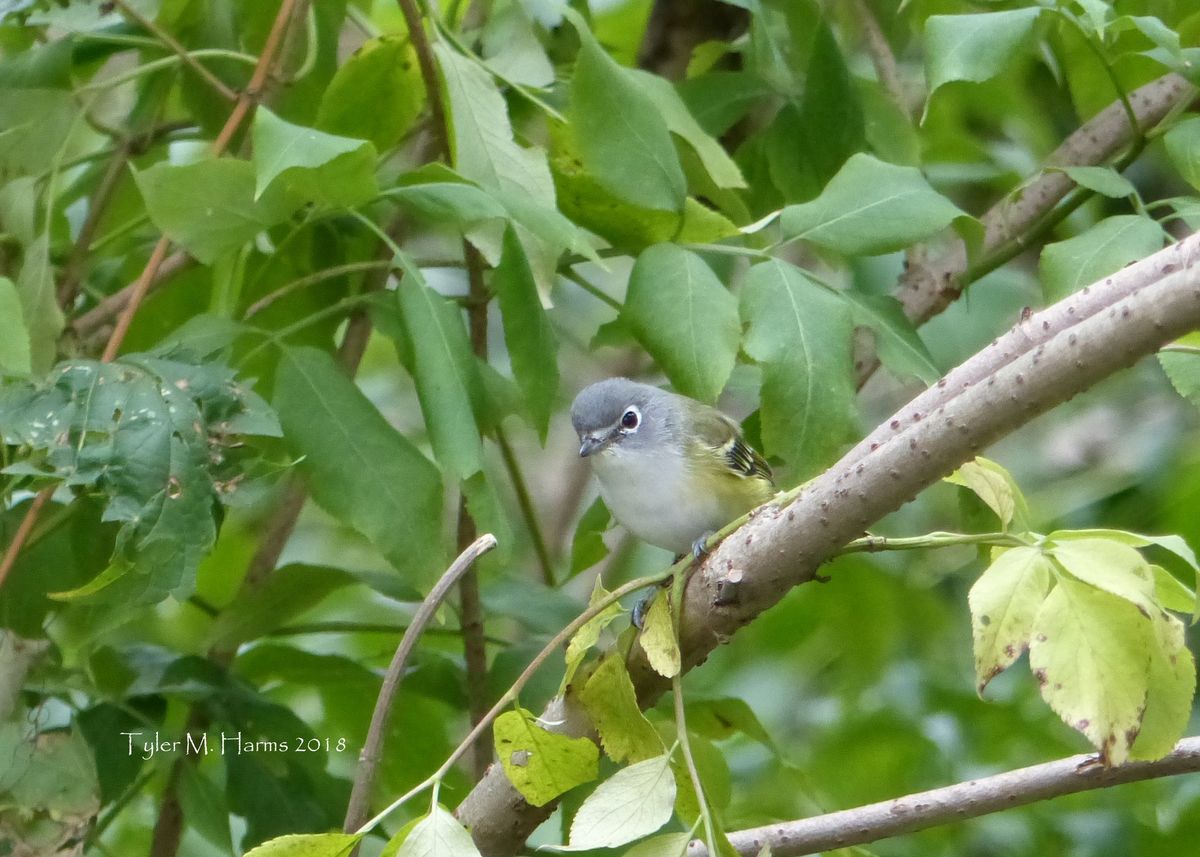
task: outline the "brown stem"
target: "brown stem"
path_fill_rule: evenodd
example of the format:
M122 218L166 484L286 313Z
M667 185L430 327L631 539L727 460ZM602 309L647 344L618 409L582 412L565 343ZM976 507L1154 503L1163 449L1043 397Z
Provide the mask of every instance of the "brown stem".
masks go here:
M733 832L727 836L739 854L753 857L769 845L773 857L792 857L839 849L981 816L1069 794L1200 771L1200 738L1192 737L1181 740L1170 754L1156 761L1130 762L1115 768L1102 767L1094 754L1080 755L824 815ZM687 857L708 857L709 852L700 841L693 841L686 853Z
M343 827L344 832L354 832L367 820L370 806L370 797L377 769L382 756L383 742L396 694L405 673L408 660L426 626L450 591L471 568L476 559L496 547L496 538L486 533L468 544L442 576L422 603L405 631L383 680L372 714L370 726L361 752Z
M867 0L853 0L855 16L863 29L867 51L870 56L880 83L891 99L906 117L911 117L912 108L901 83L895 56L880 25Z
M69 311L77 296L94 235L124 172L131 150L131 143L127 140L121 143L113 153L89 201L88 212L67 260L60 280L57 297L58 304L64 312Z
M478 724L488 709L486 690L487 681L487 663L484 619L478 574L474 568L463 574L459 587L460 622L463 640L468 710L472 725ZM476 358L486 361L488 354L488 296L483 277L483 259L465 239L462 243L469 283L469 306L467 312L472 351ZM475 781L481 779L492 761L491 743L482 735L472 748L471 764ZM458 548L462 550L475 539L477 531L464 497L460 501L457 531Z
M433 119L431 131L437 142L437 148L449 161L451 157L449 127L442 102L437 64L417 5L416 0L396 0L405 20L411 42L417 57L422 79L426 90L427 99Z
M15 563L18 556L34 527L42 509L49 500L53 493L53 487L47 487L37 494L27 510L12 540L6 548L3 557L0 561L0 586L2 586Z
M88 341L98 334L129 305L134 291L142 278L140 274L138 279L116 292L100 301L95 307L79 316L72 322L71 329L80 340ZM166 257L159 266L146 291L147 295L162 286L176 274L194 264L194 260L184 252L178 251Z

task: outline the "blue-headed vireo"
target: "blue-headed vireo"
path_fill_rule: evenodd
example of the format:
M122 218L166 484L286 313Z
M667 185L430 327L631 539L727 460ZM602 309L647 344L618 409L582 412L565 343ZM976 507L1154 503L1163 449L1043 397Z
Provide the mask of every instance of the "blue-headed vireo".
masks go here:
M580 441L580 456L588 458L600 485L600 493L615 519L638 538L678 554L703 552L704 541L721 527L769 499L774 493L770 467L762 457L743 441L738 423L719 411L696 400L624 378L612 378L588 386L578 394L571 408L571 419Z

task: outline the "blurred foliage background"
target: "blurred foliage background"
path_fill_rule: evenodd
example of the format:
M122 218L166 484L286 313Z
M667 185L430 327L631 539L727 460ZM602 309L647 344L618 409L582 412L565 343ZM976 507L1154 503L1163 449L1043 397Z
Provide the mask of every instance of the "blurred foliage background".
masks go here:
M42 488L58 486L0 590L0 627L47 650L24 672L0 746L15 750L35 723L48 782L0 776L0 835L25 844L0 853L235 855L277 834L339 828L383 668L425 591L473 532L495 532L501 547L478 564L479 609L455 600L423 639L391 723L375 808L426 777L467 733L471 711L497 698L551 636L582 609L598 575L609 589L671 560L604 522L565 410L588 382L619 373L693 393L711 382L789 488L834 462L838 453L920 390L926 364L944 373L1010 327L1022 313L1072 290L1047 272L1042 248L1083 235L1064 265L1101 277L1195 225L1200 135L1181 98L1170 147L1158 132L1119 148L1127 190L1080 194L1023 237L1028 249L973 282L962 298L915 333L892 302L875 335L909 343L916 358L889 359L855 397L848 309L808 322L826 330L825 400L771 390L763 375L794 368L795 343L776 330L782 356L753 360L734 339L727 368L698 379L663 367L696 330L661 334L623 306L635 259L660 241L687 247L735 294L752 263L769 253L838 291L866 297L894 294L906 254L798 241L785 224L740 231L783 206L813 201L854 152L921 171L931 190L974 217L1036 176L1046 155L1100 109L1173 69L1195 73L1200 15L1188 0L971 4L957 0L570 3L588 22L577 31L554 0L444 1L430 18L450 126L446 153L400 5L382 0L299 3L262 94L265 108L236 132L219 167L210 147L248 83L281 6L276 0L141 0L117 3L0 1L0 321L7 546ZM713 655L685 681L706 781L727 830L853 806L1088 750L1043 702L1029 674L1012 670L976 697L966 593L983 565L975 548L841 558ZM1039 530L1101 526L1200 539L1200 436L1197 415L1156 363L1143 362L1025 427L987 453L1017 476ZM120 349L202 367L182 389L207 421L191 447L175 434L156 476L138 470L141 452L104 447L127 426L118 412L69 435L127 477L134 507L119 506L113 479L30 439L29 395L52 388L62 367L100 356L118 315L109 299L137 280L162 233L175 254L134 317ZM1179 778L1101 790L871 845L877 855L1187 854L1200 834L1200 779ZM928 42L931 16L1033 11L956 73ZM964 490L945 484L928 490L878 528L891 536L973 528L980 507ZM649 103L669 118L679 189L624 171ZM138 530L180 477L207 499L195 517ZM935 254L979 227L937 216L910 241ZM142 740L205 734L216 751L181 762L179 748L139 753ZM562 666L549 665L520 698L535 711L556 692ZM486 673L469 669L461 630L481 616ZM471 788L473 765L463 764L440 791L451 807ZM235 736L290 742L292 752L235 752ZM574 795L530 843L559 843ZM881 83L876 36L889 44L899 89ZM790 441L798 407L818 438L802 449ZM1100 232L1112 217L1135 217L1152 231ZM392 833L421 810L405 807L384 825ZM228 381L238 403L204 397ZM588 83L573 64L593 48ZM669 701L650 717L670 721Z

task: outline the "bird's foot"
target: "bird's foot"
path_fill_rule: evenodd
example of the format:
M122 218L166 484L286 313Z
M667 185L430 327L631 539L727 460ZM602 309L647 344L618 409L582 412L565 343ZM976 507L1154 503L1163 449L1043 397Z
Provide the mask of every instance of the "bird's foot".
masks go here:
M707 545L708 540L715 535L715 531L707 531L700 536L692 543L691 552L694 559L698 561L703 559L709 552Z

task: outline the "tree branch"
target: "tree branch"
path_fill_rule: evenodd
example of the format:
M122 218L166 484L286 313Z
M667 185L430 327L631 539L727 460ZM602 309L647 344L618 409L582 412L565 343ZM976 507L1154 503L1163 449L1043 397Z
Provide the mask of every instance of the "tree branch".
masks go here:
M1165 758L1151 762L1130 762L1112 769L1098 764L1094 754L1079 755L821 816L764 826L730 833L728 838L739 854L753 857L769 844L773 857L792 857L852 846L976 817L1056 797L1135 782L1200 771L1200 736L1183 739ZM694 840L686 852L687 857L707 857L710 853L703 843Z
M907 405L885 424L888 436L852 451L830 470L752 513L749 521L720 543L690 578L682 607L680 642L685 670L702 663L713 649L782 598L794 586L813 579L821 564L871 525L1005 435L1200 324L1200 237L1197 233L1126 271L1106 279L1025 320L933 387L933 410ZM471 829L477 845L486 857L505 857L514 853L551 808L527 806L500 770L494 768L457 809L459 818ZM666 681L649 667L639 646L633 649L628 667L641 705L651 705L666 688Z
M1198 90L1182 77L1171 72L1131 92L1129 98L1139 124L1133 126L1121 100L1115 101L1075 131L1046 159L1045 167L1038 177L991 208L982 218L985 234L977 276L998 266L993 260L1028 245L1030 231L1077 186L1064 172L1050 168L1103 164L1142 137L1144 130L1153 128L1174 110L1195 98ZM929 265L912 265L901 279L898 295L909 318L919 324L939 313L955 299L967 283L962 279L968 270L967 247L959 240L951 250Z
M422 603L405 631L384 678L373 712L367 736L361 752L343 828L344 832L354 832L367 820L371 793L377 768L382 756L383 743L395 696L405 672L408 660L426 626L451 590L479 557L496 547L496 538L488 533L474 540L457 558L442 576Z

